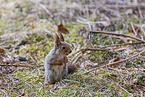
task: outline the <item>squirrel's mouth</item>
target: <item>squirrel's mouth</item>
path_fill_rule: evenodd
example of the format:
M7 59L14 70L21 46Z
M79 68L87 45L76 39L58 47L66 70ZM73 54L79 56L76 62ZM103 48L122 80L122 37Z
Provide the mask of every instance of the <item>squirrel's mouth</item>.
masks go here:
M69 55L72 51L70 49L69 51L65 51L66 55Z
M71 53L66 53L66 55L69 55Z

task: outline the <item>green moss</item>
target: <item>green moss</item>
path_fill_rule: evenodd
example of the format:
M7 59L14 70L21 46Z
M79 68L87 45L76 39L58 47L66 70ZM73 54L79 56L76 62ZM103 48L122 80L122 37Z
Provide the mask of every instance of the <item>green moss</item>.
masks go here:
M9 94L7 96L17 96L24 93L28 96L41 96L45 97L64 96L71 96L75 97L86 96L95 96L99 97L110 96L125 96L123 97L132 96L140 96L144 88L137 86L142 85L143 81L143 71L137 70L138 68L131 63L139 65L144 68L144 55L142 54L137 57L126 62L125 68L120 68L106 67L105 65L117 55L122 59L125 59L135 54L140 52L140 49L143 49L143 44L137 49L132 46L128 47L123 45L124 49L113 51L119 53L109 53L105 51L86 51L82 57L78 59L75 55L71 56L72 61L77 60L76 64L79 65L87 62L89 66L85 68L81 68L73 74L69 74L63 81L57 82L53 87L47 87L44 83L44 58L54 46L54 42L53 35L57 30L57 24L61 21L65 22L65 27L69 30L70 34L64 36L67 43L74 44L73 53L77 50L86 47L86 43L90 48L112 49L118 46L110 47L107 45L120 44L126 43L124 41L118 38L112 37L108 35L96 34L89 34L90 36L88 40L85 36L88 30L102 30L107 31L111 30L111 27L124 34L131 34L128 30L130 26L131 28L130 22L134 25L138 25L142 26L144 22L138 14L136 9L132 9L134 13L127 15L129 14L124 14L126 8L115 10L121 13L121 17L119 17L110 12L115 9L97 9L97 11L93 11L92 2L89 1L77 0L77 2L69 2L64 0L63 2L56 2L56 0L52 2L46 1L38 2L18 0L14 1L7 0L0 3L7 6L2 7L0 11L0 29L1 27L0 36L1 34L0 40L1 48L4 48L5 52L5 56L17 55L29 58L29 60L22 62L15 60L7 64L13 65L8 68L15 68L12 74L0 74L0 82L2 79L2 90ZM35 68L29 67L13 67L14 64L37 66L39 66ZM5 70L7 66L0 66L0 73ZM110 24L106 25L102 23L95 23L99 21L100 22L110 22ZM28 42L25 44L18 44L23 40ZM137 85L133 83L133 79L137 79ZM2 97L7 95L2 92ZM81 28L85 28L84 32L82 32ZM135 85L135 89L129 88L132 87ZM85 5L87 4L89 6L82 6L82 4ZM81 23L76 20L84 21ZM124 6L128 6L127 2ZM90 25L86 24L90 21ZM89 45L86 41L90 41ZM100 46L108 46L102 48ZM68 8L71 13L68 13ZM83 18L78 18L78 15ZM126 93L127 90L130 94ZM142 13L142 8L140 8L140 9ZM74 15L80 13L76 16ZM145 35L141 33L143 36ZM124 89L120 88L123 87ZM3 62L0 63L3 64Z

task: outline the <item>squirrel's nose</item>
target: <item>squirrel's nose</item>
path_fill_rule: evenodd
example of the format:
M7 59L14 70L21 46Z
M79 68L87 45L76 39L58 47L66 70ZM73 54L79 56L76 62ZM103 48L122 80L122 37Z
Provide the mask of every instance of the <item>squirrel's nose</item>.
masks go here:
M69 53L73 52L71 51L70 49Z

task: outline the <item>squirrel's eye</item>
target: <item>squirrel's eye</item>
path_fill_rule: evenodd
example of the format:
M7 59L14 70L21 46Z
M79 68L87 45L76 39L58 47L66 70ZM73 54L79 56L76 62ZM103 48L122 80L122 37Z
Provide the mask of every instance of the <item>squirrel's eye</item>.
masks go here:
M70 54L72 51L69 51Z
M63 49L65 49L64 45L62 48Z

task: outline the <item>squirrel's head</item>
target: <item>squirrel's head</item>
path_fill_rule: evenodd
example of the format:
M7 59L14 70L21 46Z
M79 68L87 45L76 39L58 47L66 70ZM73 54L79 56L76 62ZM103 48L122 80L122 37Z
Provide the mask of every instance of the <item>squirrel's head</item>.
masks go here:
M65 55L67 55L71 53L72 52L71 47L68 43L64 41L64 38L62 34L60 33L58 33L58 36L56 33L55 38L55 49L59 51L56 51L60 54Z

